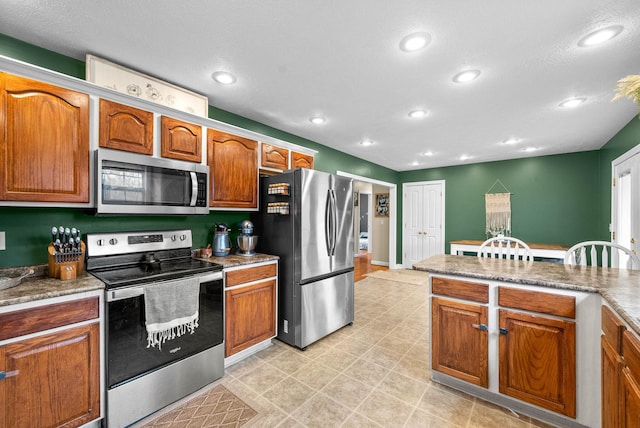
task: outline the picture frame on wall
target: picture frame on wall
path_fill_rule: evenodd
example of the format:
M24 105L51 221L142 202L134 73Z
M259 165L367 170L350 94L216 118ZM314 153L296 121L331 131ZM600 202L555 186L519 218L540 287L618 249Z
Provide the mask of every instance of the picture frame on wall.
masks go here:
M354 207L359 205L359 192L354 192L353 197L353 203Z
M188 113L208 118L208 98L204 96L144 74L87 53L86 58L86 81L138 98L146 100Z
M376 193L375 196L375 217L389 217L389 193Z

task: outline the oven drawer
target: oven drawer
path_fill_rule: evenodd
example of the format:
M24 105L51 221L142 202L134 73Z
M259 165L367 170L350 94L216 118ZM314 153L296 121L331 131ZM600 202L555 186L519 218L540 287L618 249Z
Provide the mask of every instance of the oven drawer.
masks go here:
M225 273L226 277L225 286L229 287L273 277L277 276L277 263L272 263L270 264L253 267L242 268L240 269L228 271Z
M0 314L0 341L13 338L93 319L99 318L99 297L93 297L59 303L45 305L37 307L14 311Z

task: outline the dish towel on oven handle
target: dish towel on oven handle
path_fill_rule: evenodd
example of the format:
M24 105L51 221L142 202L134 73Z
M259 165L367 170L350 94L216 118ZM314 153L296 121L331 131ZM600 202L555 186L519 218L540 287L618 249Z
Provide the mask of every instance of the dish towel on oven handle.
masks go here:
M199 279L195 277L173 281L169 281L144 286L145 319L147 334L147 348L157 346L159 350L166 341L179 337L187 333L193 334L198 325L199 311Z

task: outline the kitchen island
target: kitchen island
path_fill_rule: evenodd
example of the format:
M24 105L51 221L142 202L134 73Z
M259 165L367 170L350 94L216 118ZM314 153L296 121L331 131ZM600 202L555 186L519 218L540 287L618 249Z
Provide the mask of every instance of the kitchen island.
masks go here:
M429 288L431 320L430 339L431 351L430 366L433 380L557 426L576 427L600 427L601 413L600 389L601 367L600 353L601 309L603 305L612 308L636 335L640 334L640 272L606 268L572 266L543 262L529 262L450 255L437 255L413 265L414 269L430 272Z

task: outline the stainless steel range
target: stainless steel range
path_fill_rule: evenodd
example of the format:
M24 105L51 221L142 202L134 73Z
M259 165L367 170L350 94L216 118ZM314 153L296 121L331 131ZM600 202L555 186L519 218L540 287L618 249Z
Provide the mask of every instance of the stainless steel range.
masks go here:
M224 373L224 302L222 265L191 258L192 236L190 230L161 231L120 233L95 233L86 235L87 255L87 271L105 283L106 353L106 421L108 427L125 427L220 378ZM155 327L183 323L179 311L187 309L190 301L192 305L191 323L167 328L165 332L151 333ZM163 316L169 319L157 321Z

